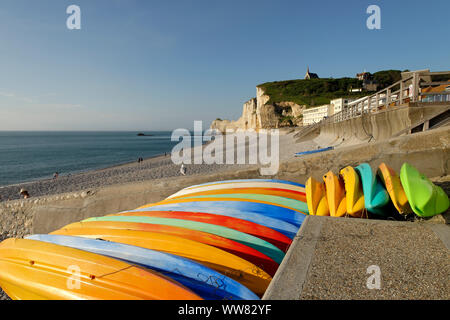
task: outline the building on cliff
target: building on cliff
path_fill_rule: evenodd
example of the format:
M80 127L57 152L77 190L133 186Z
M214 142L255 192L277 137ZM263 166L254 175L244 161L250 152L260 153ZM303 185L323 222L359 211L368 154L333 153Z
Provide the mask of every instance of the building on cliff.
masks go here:
M319 77L316 73L312 73L309 71L309 67L308 66L307 71L305 75L305 79L304 77L305 80L314 79L318 79Z

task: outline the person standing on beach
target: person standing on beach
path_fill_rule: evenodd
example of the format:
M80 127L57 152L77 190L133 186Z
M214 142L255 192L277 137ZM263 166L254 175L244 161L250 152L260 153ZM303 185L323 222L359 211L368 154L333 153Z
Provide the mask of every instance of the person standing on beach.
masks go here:
M180 173L183 175L186 175L186 167L184 167L184 164L182 164L180 169Z
M20 195L25 199L29 198L30 196L27 190L26 190L22 188L20 191Z
M56 180L58 178L59 174L58 172L55 172L53 176L53 179Z

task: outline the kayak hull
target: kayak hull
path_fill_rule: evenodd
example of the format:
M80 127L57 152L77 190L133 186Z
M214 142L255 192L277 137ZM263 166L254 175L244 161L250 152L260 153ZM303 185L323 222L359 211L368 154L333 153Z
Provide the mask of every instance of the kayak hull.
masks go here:
M330 214L330 216L339 217L343 217L346 213L346 205L345 190L343 181L331 171L330 171L324 175L323 178L325 184L326 192Z
M310 216L311 215L326 216L330 215L326 193L324 183L319 182L312 177L310 177L306 183L306 194L308 207Z
M161 299L165 300L178 299L198 300L200 297L174 281L153 271L140 268L112 258L63 246L27 239L7 239L0 244L0 285L12 299L23 300L37 299L78 300L83 299L98 300Z
M449 207L449 199L448 197L441 187L435 185L425 176L420 173L417 169L408 163L404 163L401 169L400 176L401 182L411 207L415 214L421 217L430 217L445 212Z
M364 196L365 204L365 208L370 212L377 215L384 216L384 217L388 215L386 208L389 202L389 197L386 190L383 187L381 182L379 178L373 174L372 170L369 164L363 163L358 166L354 168L358 173L362 184Z
M346 206L347 213L352 216L357 217L361 217L363 211L365 207L364 194L362 190L362 186L358 175L354 168L350 166L347 166L340 171L340 174L344 181L345 188Z
M197 293L204 299L213 299L217 300L224 299L258 299L258 297L245 287L233 280L213 270L191 260L170 254L129 245L113 242L87 238L70 236L50 235L33 235L25 238L32 240L36 240L69 247L110 257L151 269L171 278ZM205 281L205 279L216 279L217 283L214 281ZM223 285L218 285L219 281Z
M173 218L207 223L226 227L255 236L272 244L279 248L282 252L287 252L292 240L286 236L270 228L249 221L231 217L200 212L188 212L166 211L142 211L138 212L123 212L115 215L144 216L149 216L165 218Z
M86 237L96 239L100 239L142 247L147 249L156 250L172 254L193 260L206 266L237 281L248 288L259 296L263 295L272 278L270 275L255 265L241 258L217 248L184 238L160 233L129 230L122 230L102 228L76 228L72 229L60 229L50 234Z
M401 183L400 178L392 168L388 166L384 163L380 163L378 171L378 174L386 189L388 193L393 204L399 213L405 215L413 212L409 204L408 199L404 190Z

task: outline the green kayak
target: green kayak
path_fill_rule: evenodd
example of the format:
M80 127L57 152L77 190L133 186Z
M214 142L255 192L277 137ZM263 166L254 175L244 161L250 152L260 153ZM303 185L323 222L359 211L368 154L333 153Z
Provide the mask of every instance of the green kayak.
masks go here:
M400 172L400 179L405 192L412 209L419 217L430 217L445 212L449 206L449 198L442 188L432 183L427 177L423 175L414 167L408 163L404 163Z

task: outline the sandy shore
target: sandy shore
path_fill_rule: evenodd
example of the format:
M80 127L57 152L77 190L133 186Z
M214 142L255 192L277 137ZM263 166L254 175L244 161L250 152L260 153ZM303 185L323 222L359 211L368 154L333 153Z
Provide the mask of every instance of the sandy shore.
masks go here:
M16 200L20 198L19 192L22 187L27 190L32 198L43 196L79 191L92 188L97 188L110 185L144 181L155 179L169 178L181 176L180 170L180 166L173 163L170 154L145 159L142 163L135 162L114 166L107 168L69 175L61 174L56 180L50 179L41 180L2 187L0 187L0 201ZM225 170L233 170L240 169L255 165L249 164L206 164L190 164L186 165L186 175L197 175L208 174ZM314 146L295 144L293 133L280 135L279 139L280 145L279 149L280 157L280 162L293 157L295 153ZM229 147L225 145L222 151L224 155L229 148L234 148L234 154L237 154L238 145L234 145ZM196 159L194 156L196 150L192 149L192 163ZM248 151L249 144L245 146ZM206 148L207 144L202 147Z

